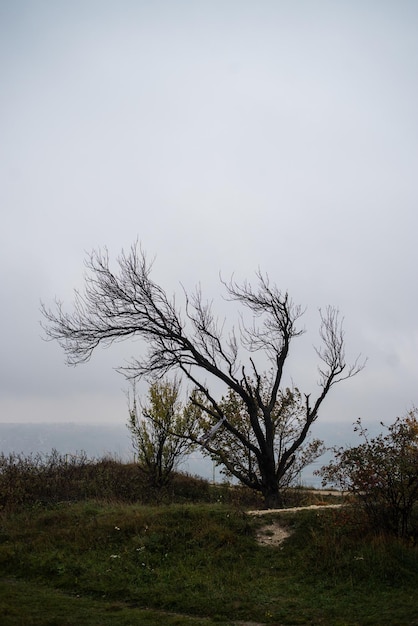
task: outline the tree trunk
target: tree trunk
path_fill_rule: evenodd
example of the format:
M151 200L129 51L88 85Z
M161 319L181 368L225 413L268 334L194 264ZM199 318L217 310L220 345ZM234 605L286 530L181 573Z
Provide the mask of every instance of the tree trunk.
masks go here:
M280 491L276 482L275 483L268 485L262 492L264 499L264 504L267 509L275 509L283 507L283 500L282 495Z
M258 461L260 473L262 478L261 483L261 490L264 500L264 504L267 509L275 509L283 507L283 502L281 494L279 490L276 474L276 468L275 457L273 447L273 442L271 439L270 444L271 444L262 457Z

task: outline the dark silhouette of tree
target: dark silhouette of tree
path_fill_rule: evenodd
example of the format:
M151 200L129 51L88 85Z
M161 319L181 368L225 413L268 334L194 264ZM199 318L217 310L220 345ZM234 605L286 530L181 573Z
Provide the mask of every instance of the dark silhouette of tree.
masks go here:
M53 310L42 305L47 338L58 340L65 351L68 363L74 365L88 361L96 347L132 337L141 337L149 348L143 358L134 358L128 367L120 369L129 378L149 377L157 379L171 372L181 372L196 389L191 397L200 410L204 410L214 426L222 421L221 427L225 429L253 454L258 468L259 480L248 485L261 491L268 507L278 506L281 502L278 480L284 469L292 467L295 453L304 442L324 400L334 385L357 374L365 366L357 361L348 366L345 359L344 335L338 311L331 306L321 312L321 347L316 350L321 363L319 367L319 393L313 401L310 394L304 395L304 416L297 433L278 459L276 454L274 420L285 364L292 340L303 333L296 325L303 312L300 306L294 304L287 293L283 293L259 271L255 288L246 281L240 285L234 281L223 283L229 300L240 304L251 314L252 322L247 325L242 317L238 330L234 329L227 334L214 315L211 304L203 300L200 288L190 295L184 292L185 310L182 315L174 297L170 299L166 293L150 276L152 265L135 244L128 253L123 252L118 260L118 273L111 270L107 251L94 251L86 260L86 282L84 293L75 292L74 312L66 313L58 300ZM241 398L251 429L251 438L230 422L215 396L215 385L205 383L207 376L213 382L218 381ZM268 389L264 388L262 372L257 369L253 354L261 351L270 362L272 373ZM206 438L200 443L209 450L210 440ZM242 362L245 354L248 363Z

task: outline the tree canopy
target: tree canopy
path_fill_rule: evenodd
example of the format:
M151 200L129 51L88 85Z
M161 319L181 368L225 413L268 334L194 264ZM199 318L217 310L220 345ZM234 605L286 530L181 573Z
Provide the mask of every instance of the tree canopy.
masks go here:
M133 446L137 454L137 458L140 469L147 475L151 486L159 489L168 483L172 473L183 459L194 447L192 440L193 433L196 428L196 421L192 412L180 401L180 382L175 379L171 381L156 381L150 386L146 403L141 402L137 396L134 381L132 385L132 395L128 394L129 404L129 416L128 427L131 433Z
M285 391L281 391L284 369L292 341L304 333L296 324L304 312L300 306L294 304L287 292L281 292L268 276L258 272L255 288L248 282L222 281L227 300L237 303L250 314L251 321L247 324L242 317L239 325L227 333L213 312L211 304L204 300L200 288L190 294L184 291L184 312L151 277L152 265L138 245L133 245L128 253L122 252L117 262L118 272L112 271L107 251L93 251L86 261L85 288L83 292L75 291L74 310L68 314L58 300L53 310L42 305L47 338L58 340L65 351L68 363L74 365L88 361L98 346L133 337L142 337L148 349L145 354L134 357L129 365L121 369L128 378L148 377L155 380L171 373L181 373L192 386L191 401L199 411L203 411L212 427L221 428L245 450L249 452L257 467L258 477L254 487L262 492L267 506L277 506L280 502L279 480L283 467L290 469L295 461L295 453L305 441L325 398L334 385L357 374L365 366L356 359L350 366L345 359L344 332L338 310L329 306L320 311L320 332L321 344L316 350L319 360L319 390L315 399L309 394L303 394L303 402L298 402L299 420L292 439L287 441L279 455L277 445L276 415ZM224 400L217 398L215 381L221 382L245 412L245 421L237 423L236 414L225 411ZM257 368L253 354L263 352L272 370L268 378ZM211 454L211 437L201 439L201 445ZM242 481L242 474L230 463L228 470Z
M242 399L236 392L230 390L217 404L224 417L213 427L211 419L211 407L203 404L198 421L200 433L199 437L205 451L216 463L224 468L223 473L229 477L235 477L247 486L258 491L262 491L262 478L257 458L258 443L245 405ZM305 421L305 402L298 388L286 388L278 392L275 404L270 416L276 466L276 480L279 492L295 482L305 467L313 462L326 451L321 440L308 438L295 448L294 444L299 437ZM262 384L263 394L266 401L270 388L270 381L265 374ZM238 431L244 439L238 437L227 428L223 428L224 419ZM200 404L196 396L193 400L196 406ZM201 401L206 402L202 396Z

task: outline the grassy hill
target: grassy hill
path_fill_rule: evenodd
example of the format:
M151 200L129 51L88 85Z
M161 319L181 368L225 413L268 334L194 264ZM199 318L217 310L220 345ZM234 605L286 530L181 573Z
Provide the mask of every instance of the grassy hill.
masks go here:
M185 476L176 476L174 483L157 504L151 497L136 501L127 501L108 490L105 497L92 497L85 485L80 497L70 488L71 498L47 498L4 505L0 514L0 623L4 626L82 626L175 625L291 625L300 624L339 626L418 624L418 549L410 539L406 542L372 533L356 505L328 509L324 507L299 511L277 511L258 517L248 515L247 510L257 504L245 490L216 486ZM280 545L262 545L257 538L261 528L268 534L274 521L286 529L288 536ZM297 490L288 497L296 503L325 503L322 495ZM97 491L99 482L92 471L89 479ZM134 467L123 471L135 479Z

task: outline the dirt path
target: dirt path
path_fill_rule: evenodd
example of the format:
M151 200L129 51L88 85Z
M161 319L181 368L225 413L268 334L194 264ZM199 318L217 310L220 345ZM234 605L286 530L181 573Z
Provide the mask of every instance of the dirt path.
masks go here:
M331 504L327 505L313 505L297 507L288 508L280 509L271 509L255 510L247 511L247 515L259 516L271 514L279 514L304 510L335 508L339 508L346 505L342 504Z
M271 519L258 530L256 537L258 543L264 546L277 547L287 538L291 535L291 531L288 529L281 526L277 519ZM275 515L281 515L285 513L304 510L315 510L337 508L344 506L344 504L331 504L329 505L313 505L283 509L252 510L247 512L248 515L254 516Z

